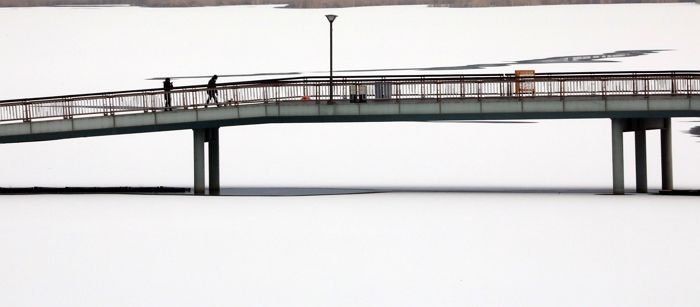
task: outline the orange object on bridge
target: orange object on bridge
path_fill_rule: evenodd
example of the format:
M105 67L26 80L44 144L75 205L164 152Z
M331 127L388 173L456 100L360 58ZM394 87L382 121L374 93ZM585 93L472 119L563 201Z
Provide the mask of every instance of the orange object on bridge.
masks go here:
M520 95L523 94L535 94L535 79L534 81L535 74L535 70L515 70L515 86L516 94Z

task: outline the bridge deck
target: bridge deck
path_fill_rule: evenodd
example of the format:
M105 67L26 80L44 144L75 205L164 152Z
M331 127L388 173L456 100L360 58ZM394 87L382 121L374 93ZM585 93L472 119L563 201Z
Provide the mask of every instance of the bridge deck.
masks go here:
M521 78L511 75L469 75L342 77L333 80L334 103L328 103L330 79L324 78L294 78L220 84L217 88L218 103L206 103L209 89L204 86L179 87L166 94L162 89L152 89L0 101L0 143L24 142L77 137L266 123L301 122L425 121L436 120L579 118L656 118L700 116L700 72L610 72L606 73L554 73ZM166 106L167 95L171 101L171 107Z

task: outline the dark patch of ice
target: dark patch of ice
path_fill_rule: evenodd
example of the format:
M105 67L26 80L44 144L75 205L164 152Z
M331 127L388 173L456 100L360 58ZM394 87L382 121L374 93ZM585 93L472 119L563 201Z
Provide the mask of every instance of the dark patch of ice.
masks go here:
M573 55L559 56L544 58L513 61L512 62L494 63L471 64L456 66L426 67L382 69L354 70L342 70L338 72L372 72L409 70L425 71L442 70L469 70L490 68L497 67L505 67L520 64L540 64L575 63L602 63L621 62L613 59L625 58L642 56L672 50L664 49L648 49L646 50L623 50L599 54L585 55Z
M242 74L236 74L218 75L219 78L226 77L253 77L276 76L287 76L300 75L300 72L283 72L279 73L264 73ZM171 77L170 76L171 80L184 79L205 79L211 78L211 75L207 75L205 76L183 76ZM145 80L163 80L167 77L152 77Z
M338 70L339 73L356 73L379 72L406 71L438 71L461 70L472 70L499 67L504 67L521 64L528 64L535 65L540 64L575 63L602 63L621 62L615 59L643 56L673 50L665 49L647 49L645 50L623 50L599 54L585 55L571 55L532 59L498 63L491 63L471 64L452 66L430 67L389 68L383 69L364 69ZM302 72L281 72L277 73L232 74L224 75L219 75L219 77L239 77L274 76L291 76L304 74ZM211 74L204 76L181 76L169 77L172 79L199 79L210 78ZM146 80L164 80L166 77L154 77ZM328 73L325 71L317 71L312 73Z
M441 121L431 121L429 122L440 123L461 123L482 124L531 124L540 123L536 121L519 121L497 120L443 120Z
M370 188L338 188L316 187L262 187L234 188L222 188L221 193L222 196L318 196L345 195L379 193L505 193L509 194L514 193L555 194L605 194L610 192L606 189L594 188L538 188L516 187L466 187L462 188L438 187L392 187Z

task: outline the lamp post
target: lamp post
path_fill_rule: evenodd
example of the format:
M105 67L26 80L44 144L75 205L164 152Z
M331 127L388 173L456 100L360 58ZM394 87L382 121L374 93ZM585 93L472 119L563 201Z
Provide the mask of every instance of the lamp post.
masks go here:
M333 103L333 24L334 20L339 16L330 14L324 16L328 19L330 26L330 73L329 94L330 96L329 103Z

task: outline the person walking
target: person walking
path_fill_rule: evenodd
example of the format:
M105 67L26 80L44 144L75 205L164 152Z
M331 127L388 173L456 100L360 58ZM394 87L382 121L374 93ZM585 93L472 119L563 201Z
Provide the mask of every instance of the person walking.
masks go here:
M216 89L216 81L219 77L217 75L213 75L211 79L209 81L207 85L207 91L208 97L206 101L207 104L213 99L216 104L218 105L218 93Z
M171 91L174 87L172 82L170 78L169 77L164 80L163 84L165 103L165 111L172 111L171 102Z

